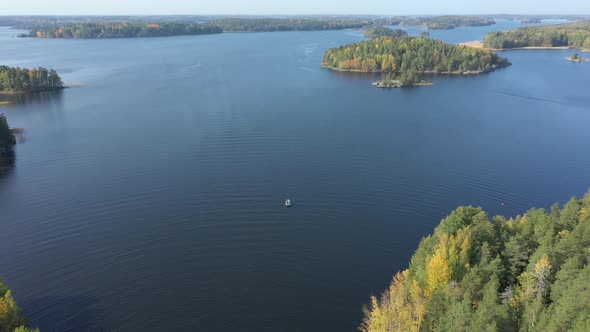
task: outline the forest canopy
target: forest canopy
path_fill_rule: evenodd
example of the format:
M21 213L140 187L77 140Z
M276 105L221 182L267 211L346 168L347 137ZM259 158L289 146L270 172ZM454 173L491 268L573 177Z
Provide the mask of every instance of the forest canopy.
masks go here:
M450 74L473 73L480 73L490 71L496 68L511 65L508 60L489 50L469 48L446 43L433 39L417 37L380 37L327 50L321 66L336 70L345 71L415 73L446 73Z
M379 297L372 297L360 329L364 332L423 331L590 331L590 191L581 199L573 198L562 207L555 203L548 212L543 209L531 209L523 215L508 219L498 216L491 218L480 208L461 206L440 222L433 234L423 239L411 259L409 268L397 274L386 291Z
M507 49L525 47L560 47L564 46L582 48L590 48L590 21L583 21L574 23L554 25L524 27L506 31L489 33L484 40L484 46L493 49Z
M22 68L16 67L0 66L0 92L29 92L54 91L63 89L63 83L61 78L55 70L43 68L41 67L33 69Z

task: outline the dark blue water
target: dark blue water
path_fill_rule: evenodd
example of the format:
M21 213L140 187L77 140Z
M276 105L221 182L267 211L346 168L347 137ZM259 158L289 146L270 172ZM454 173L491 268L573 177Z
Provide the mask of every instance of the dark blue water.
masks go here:
M533 206L543 207L584 193L590 186L590 64L565 61L569 51L506 51L514 66L478 77L434 78L435 86L394 90L373 88L374 77L336 73L318 67L326 48L363 39L360 31L264 33L121 40L46 40L10 38L17 32L0 28L0 64L55 67L67 82L87 82L88 86L27 98L2 109L14 127L26 128L25 140L18 145L16 165L0 178L0 273L10 286L32 324L46 331L151 331L174 330L229 331L354 331L361 318L361 307L371 294L384 290L395 271L404 268L421 238L455 207L464 204L480 205L492 214L516 215ZM286 197L294 200L292 209L281 207ZM470 35L448 40L463 41L483 38ZM451 37L465 29L445 31Z

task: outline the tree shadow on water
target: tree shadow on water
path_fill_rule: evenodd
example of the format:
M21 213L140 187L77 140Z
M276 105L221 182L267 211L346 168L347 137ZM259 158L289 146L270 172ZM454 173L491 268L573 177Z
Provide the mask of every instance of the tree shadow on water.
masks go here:
M58 105L62 103L63 89L58 91L51 91L37 92L17 94L11 94L2 96L3 101L9 102L8 107L19 105L47 104L53 104Z
M33 327L38 327L42 332L57 331L63 332L76 331L116 331L105 322L98 319L95 312L97 302L96 298L85 296L72 296L70 297L46 297L27 300L23 301L21 307L26 317L28 326Z
M15 163L15 157L14 155L12 156L7 156L9 157L4 156L0 156L0 178L4 177L8 175L13 171Z

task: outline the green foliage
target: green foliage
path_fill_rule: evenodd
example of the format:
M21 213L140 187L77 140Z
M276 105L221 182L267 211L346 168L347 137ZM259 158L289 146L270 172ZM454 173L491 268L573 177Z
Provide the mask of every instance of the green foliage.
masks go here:
M583 21L574 23L555 25L524 27L507 31L499 32L492 32L485 37L484 46L493 49L506 49L524 47L554 47L565 46L583 48L590 48L590 21Z
M63 84L62 80L55 70L51 69L49 70L41 67L34 69L21 68L17 67L0 66L0 92L28 92L51 91L63 89Z
M489 50L470 48L445 43L441 41L427 38L406 37L380 37L327 50L322 63L324 67L345 71L412 73L418 74L423 73L479 73L493 70L495 68L510 65L508 61Z
M36 329L28 328L24 326L20 326L16 328L15 327L14 332L39 332L39 329Z
M156 37L180 35L193 35L223 33L222 29L218 26L214 26L207 24L162 23L81 23L65 25L49 24L34 27L29 34L30 37L46 38L80 38L84 39L97 38L118 38L141 37Z
M10 290L0 279L0 332L39 332L39 329L31 329L24 326L24 320L21 314L21 310L13 298Z
M590 191L582 200L572 199L561 210L555 205L548 214L544 209L532 209L523 215L508 220L503 217L494 217L491 222L481 208L459 207L440 223L433 235L424 238L412 258L409 269L399 273L380 301L373 297L373 306L366 310L361 332L420 331L588 331L590 321Z
M408 36L408 34L405 30L399 29L392 29L388 28L378 25L372 25L365 28L364 36L368 37L381 37L385 36L392 37L397 37Z

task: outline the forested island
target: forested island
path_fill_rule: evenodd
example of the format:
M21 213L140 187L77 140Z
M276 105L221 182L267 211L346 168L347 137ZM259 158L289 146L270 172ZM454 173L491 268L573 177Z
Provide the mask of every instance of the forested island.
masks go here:
M335 70L344 71L372 72L409 74L420 75L425 73L440 74L477 74L491 71L497 68L511 65L508 60L489 50L471 48L450 44L437 40L427 38L407 37L380 37L327 50L322 63L323 67Z
M537 24L542 23L542 20L539 18L523 18L525 19L521 19L521 23L526 24Z
M417 331L590 331L590 191L581 200L573 198L561 209L557 203L548 211L541 209L531 209L523 215L508 219L501 216L490 218L481 208L461 207L455 210L438 225L433 234L423 239L412 257L408 268L395 276L389 287L379 298L372 296L360 329L364 332Z
M257 18L253 19L245 18L225 18L227 19L210 20L208 24L219 27L225 32L263 32L286 31L310 31L331 30L354 29L359 29L369 24L371 20L363 19L318 18Z
M37 26L31 29L29 33L19 37L56 38L79 38L84 39L107 38L157 37L181 35L196 35L222 33L221 27L205 24L161 23L160 23L79 23L81 24L61 25L49 25Z
M566 59L573 62L582 62L589 61L589 59L584 58L578 55L580 54L577 53L575 53L568 57Z
M430 30L451 29L458 27L488 26L496 23L493 19L471 16L441 16L437 17L429 17L409 18L402 21L399 25L414 26L424 26Z
M590 21L583 21L574 23L528 27L524 27L502 32L492 32L485 37L484 46L493 49L503 49L524 48L528 47L533 48L572 47L577 48L590 48Z
M0 66L0 94L5 93L23 93L47 91L56 91L64 88L62 80L55 70L40 67L35 69L31 69L15 67Z
M408 36L408 34L405 30L399 29L392 29L377 25L373 25L365 27L365 30L364 35L367 37L381 37L385 36L392 37L397 37Z
M12 296L11 290L0 280L0 332L39 332L39 329L31 329L24 326L25 323L21 313L21 310ZM0 118L0 125L1 123L1 116Z

